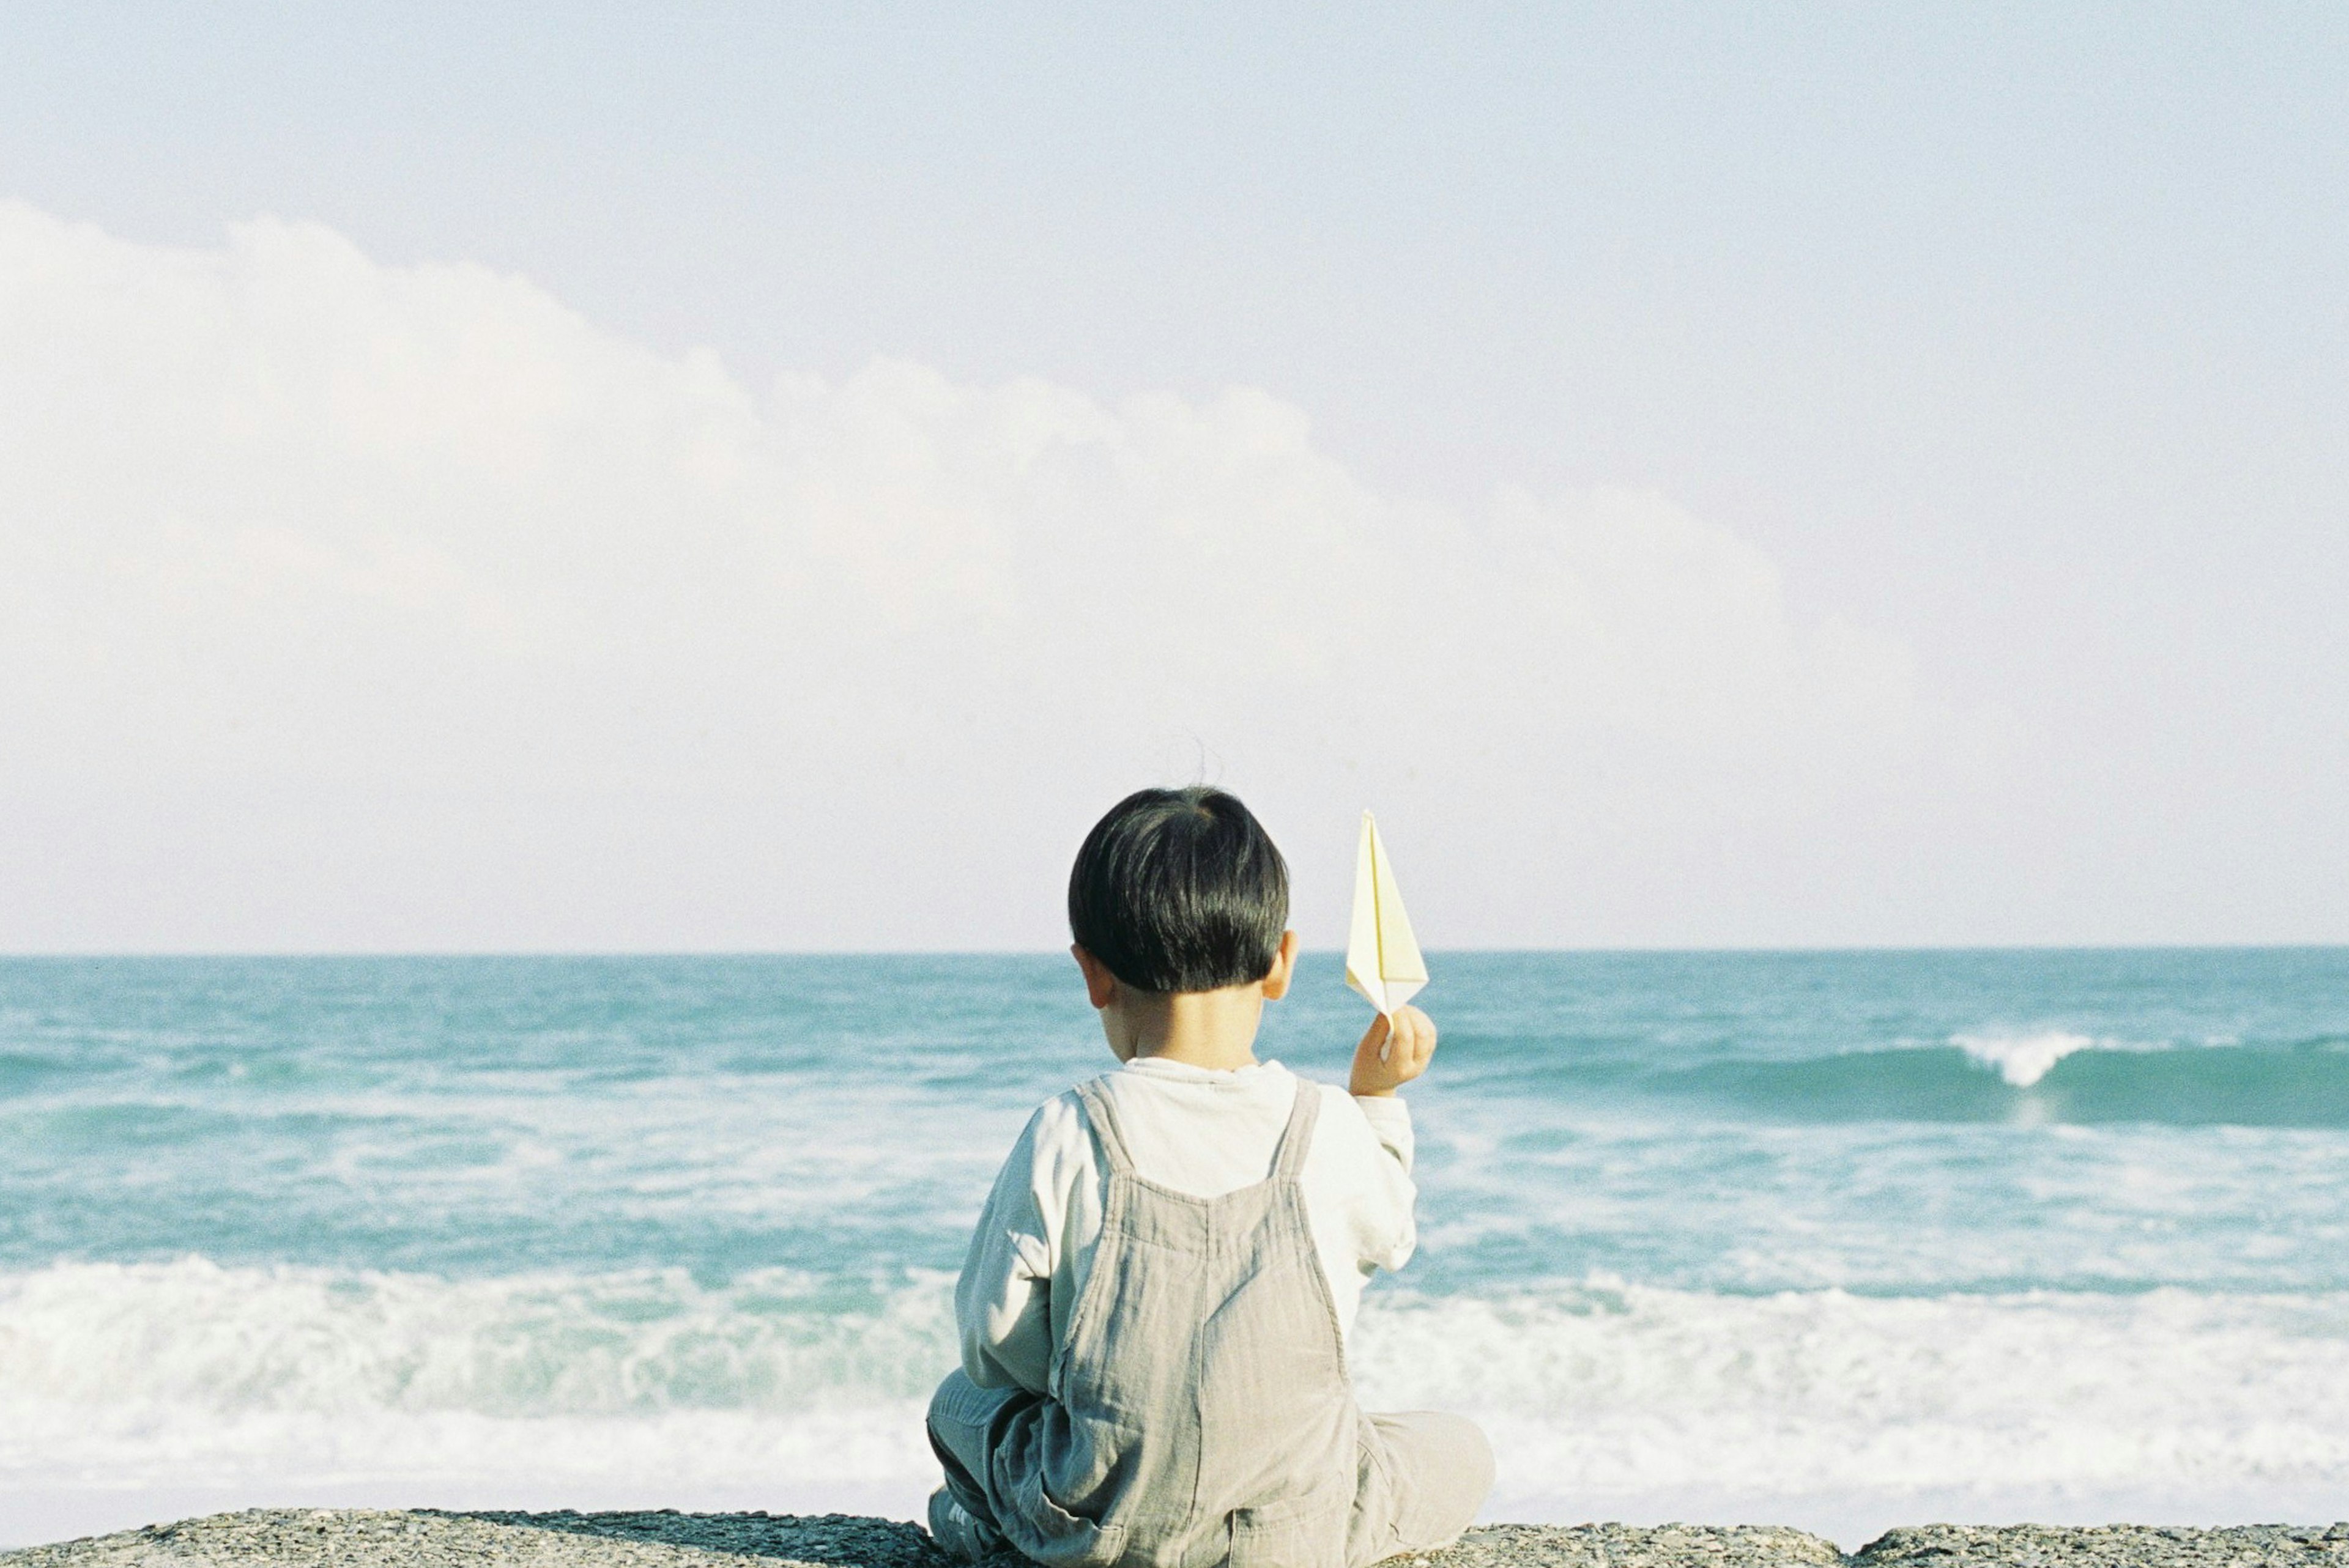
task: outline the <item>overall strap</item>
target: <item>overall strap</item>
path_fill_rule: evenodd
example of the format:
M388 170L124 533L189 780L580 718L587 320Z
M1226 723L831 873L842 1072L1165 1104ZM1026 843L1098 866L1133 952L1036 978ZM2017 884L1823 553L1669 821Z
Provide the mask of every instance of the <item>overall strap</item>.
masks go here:
M1273 1175L1276 1179L1294 1180L1300 1174L1310 1144L1322 1096L1317 1084L1300 1077L1298 1080L1290 1115L1276 1155Z
M1133 1166L1111 1104L1111 1098L1100 1078L1081 1083L1077 1088L1086 1119L1112 1173L1127 1176L1133 1175Z

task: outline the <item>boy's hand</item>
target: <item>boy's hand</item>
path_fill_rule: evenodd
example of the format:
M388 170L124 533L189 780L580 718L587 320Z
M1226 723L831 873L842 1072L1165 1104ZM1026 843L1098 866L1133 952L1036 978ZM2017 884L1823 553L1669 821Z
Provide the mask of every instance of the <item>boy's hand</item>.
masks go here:
M1406 1006L1396 1010L1391 1021L1384 1014L1375 1018L1357 1047L1352 1065L1350 1089L1355 1096L1391 1096L1400 1086L1419 1077L1426 1068L1438 1041L1437 1030L1431 1018L1418 1007Z

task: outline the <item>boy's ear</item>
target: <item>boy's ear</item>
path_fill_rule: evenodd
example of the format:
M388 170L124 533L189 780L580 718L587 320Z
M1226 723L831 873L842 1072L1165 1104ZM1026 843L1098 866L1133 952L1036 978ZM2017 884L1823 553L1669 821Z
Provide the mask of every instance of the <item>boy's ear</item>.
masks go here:
M1292 980L1299 944L1297 934L1292 930L1285 930L1282 935L1272 964L1262 984L1262 994L1267 1000L1278 1000L1285 995Z
M1081 944L1072 944L1071 950L1083 975L1090 1004L1098 1010L1105 1008L1114 1001L1119 982L1111 971Z

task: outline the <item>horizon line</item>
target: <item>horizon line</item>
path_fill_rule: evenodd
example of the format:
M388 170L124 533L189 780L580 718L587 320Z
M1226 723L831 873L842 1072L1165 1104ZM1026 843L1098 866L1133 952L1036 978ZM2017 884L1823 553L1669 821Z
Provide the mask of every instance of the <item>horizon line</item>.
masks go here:
M691 948L607 948L98 949L65 948L0 951L0 963L58 961L257 961L789 959L901 959L1066 958L1066 947ZM2349 952L2349 941L2227 942L2158 941L2130 943L1849 944L1723 945L1459 946L1424 948L1431 956L1586 956L1589 957L1948 955L2014 954L2269 953ZM1304 955L1343 958L1341 946L1301 947Z

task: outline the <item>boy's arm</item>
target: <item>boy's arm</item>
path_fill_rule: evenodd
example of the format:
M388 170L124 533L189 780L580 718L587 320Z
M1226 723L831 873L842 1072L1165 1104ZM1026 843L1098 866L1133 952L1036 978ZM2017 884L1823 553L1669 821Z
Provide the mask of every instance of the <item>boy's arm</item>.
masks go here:
M1042 1210L1032 1177L1040 1112L1029 1124L1004 1163L976 1228L956 1292L963 1371L982 1387L1019 1387L1044 1394L1054 1345L1050 1306L1053 1230Z
M1380 1268L1392 1273L1402 1269L1415 1251L1415 1184L1411 1176L1413 1150L1413 1133L1408 1107L1399 1096L1357 1096L1354 1099L1376 1140L1376 1152L1364 1151L1373 1168L1363 1181L1359 1211L1362 1216L1357 1254L1364 1274Z
M1392 1272L1403 1267L1415 1249L1415 1185L1411 1177L1415 1144L1409 1110L1395 1090L1425 1071L1437 1044L1437 1029L1427 1015L1416 1007L1403 1006L1392 1016L1377 1016L1358 1045L1349 1087L1386 1158L1380 1161L1381 1201L1371 1206L1377 1218L1365 1236L1361 1256L1366 1269L1382 1268Z

